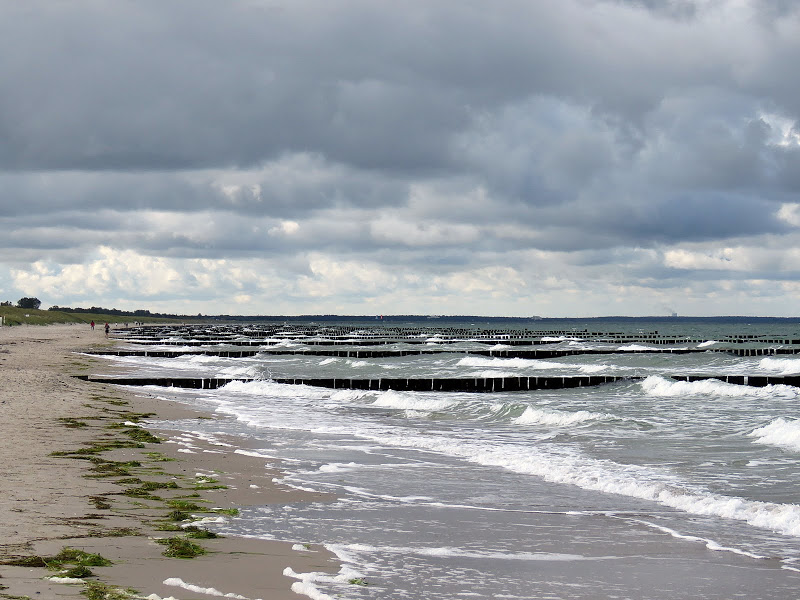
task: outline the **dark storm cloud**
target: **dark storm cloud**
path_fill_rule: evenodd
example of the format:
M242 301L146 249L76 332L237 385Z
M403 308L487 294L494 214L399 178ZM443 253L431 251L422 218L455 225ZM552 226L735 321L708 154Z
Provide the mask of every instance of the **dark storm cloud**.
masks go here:
M93 260L118 266L134 259L272 260L277 272L315 279L313 293L328 294L339 274L364 264L364 278L386 269L385 286L405 269L407 290L421 285L419 278L489 268L544 274L568 268L573 279L677 280L708 263L702 248L677 258L678 269L663 266L663 252L683 244L718 246L788 239L800 220L792 207L800 202L800 78L792 76L800 59L800 16L794 3L782 1L600 0L461 2L413 0L394 6L365 0L271 2L192 0L119 2L0 1L0 259L5 264L48 261L47 281L58 290L58 265ZM756 276L758 262L738 258L737 272ZM139 271L181 269L142 260ZM763 268L771 277L790 268L781 261ZM253 275L245 289L267 285ZM194 272L193 290L204 278Z
M484 5L411 2L392 10L372 2L295 2L273 10L258 10L258 2L145 2L71 5L47 2L5 3L0 48L7 59L0 68L0 131L7 142L0 149L0 166L29 169L176 169L259 165L286 152L319 152L332 160L371 169L424 171L448 167L448 140L467 126L476 113L542 94L585 101L634 118L659 100L666 86L730 81L729 67L712 55L709 62L696 59L715 48L696 35L694 52L676 46L680 33L648 21L643 15L622 13L620 23L599 20L605 16L593 3L557 3L502 2L488 15Z

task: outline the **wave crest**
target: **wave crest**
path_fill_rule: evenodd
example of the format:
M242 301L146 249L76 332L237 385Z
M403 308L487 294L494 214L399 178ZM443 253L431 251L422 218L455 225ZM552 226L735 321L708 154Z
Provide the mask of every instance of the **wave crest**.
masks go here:
M528 406L521 415L513 420L514 423L522 425L531 425L536 424L558 426L568 426L602 419L606 418L606 415L583 410L575 412L555 411L542 409L538 409Z
M767 425L756 429L749 434L750 437L754 437L756 443L787 448L796 451L800 451L800 420L787 420L783 418L777 418Z

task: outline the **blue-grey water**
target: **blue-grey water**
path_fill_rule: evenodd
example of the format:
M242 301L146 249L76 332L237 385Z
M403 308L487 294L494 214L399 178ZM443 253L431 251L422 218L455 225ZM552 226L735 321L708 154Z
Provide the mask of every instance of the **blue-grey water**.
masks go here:
M230 417L211 421L175 422L159 426L205 434L227 434L285 469L284 484L337 494L334 502L247 507L239 517L217 526L221 532L327 546L340 557L344 569L336 576L304 573L305 589L312 597L366 599L547 598L799 598L800 577L800 429L799 388L786 385L747 387L710 380L681 383L669 375L800 375L800 355L740 357L711 350L730 347L725 335L764 335L800 340L800 322L638 322L533 322L523 324L527 329L564 330L569 334L547 335L548 348L615 348L619 353L540 360L494 358L447 351L486 347L464 332L457 342L426 336L424 347L443 349L440 354L373 359L300 355L226 359L207 355L175 358L125 357L110 359L138 375L259 378L213 390L152 389L154 393ZM496 393L461 393L339 390L273 383L271 377L381 378L582 375L633 375L640 379L575 389ZM585 330L637 334L651 332L689 336L692 341L671 346L707 349L694 354L639 354L630 351L652 345L640 341L615 343L591 338ZM310 348L309 339L288 334L268 341L286 348ZM458 326L476 332L497 324L465 323ZM763 348L787 345L755 340L744 345ZM260 337L257 324L249 334Z

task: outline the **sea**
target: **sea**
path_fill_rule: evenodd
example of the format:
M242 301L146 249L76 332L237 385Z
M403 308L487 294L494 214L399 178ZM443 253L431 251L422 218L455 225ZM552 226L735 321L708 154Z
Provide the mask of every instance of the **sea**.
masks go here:
M238 517L208 525L218 533L290 541L300 553L320 544L339 557L339 573L294 573L294 590L313 599L412 600L574 598L694 598L800 599L800 388L782 382L800 371L800 320L740 318L517 319L334 318L120 330L121 349L188 351L246 348L264 351L245 358L190 354L175 357L105 356L135 377L194 377L239 379L217 389L146 388L146 393L215 413L222 419L150 423L157 428L234 444L233 449L281 466L280 484L335 495L330 501L243 507ZM339 389L276 382L285 378L378 379L443 379L600 376L621 376L620 381L572 388L482 392ZM431 352L373 357L321 354L322 350L376 350ZM554 358L508 357L504 350L570 350ZM724 376L770 376L774 382L760 387L724 382ZM693 382L674 378L686 375L706 376Z

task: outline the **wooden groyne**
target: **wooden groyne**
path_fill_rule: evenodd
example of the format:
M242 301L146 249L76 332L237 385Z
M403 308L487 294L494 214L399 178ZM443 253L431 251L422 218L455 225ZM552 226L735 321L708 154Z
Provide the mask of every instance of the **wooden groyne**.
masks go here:
M632 379L628 377L612 376L550 376L546 377L450 378L389 378L367 379L339 378L273 378L265 381L281 384L304 385L334 389L348 389L388 391L493 392L573 388L593 386ZM257 380L244 378L199 378L173 377L169 378L131 377L115 377L105 378L80 375L74 377L96 383L137 386L154 386L196 389L216 389L234 381L251 382Z
M527 377L461 378L388 378L366 379L340 378L275 378L264 381L282 384L304 385L334 389L350 389L384 391L391 390L400 391L474 392L478 393L547 390L588 387L623 381L640 381L644 377L634 376L533 376ZM251 382L257 380L244 378L199 378L183 377L142 378L120 377L105 378L80 375L74 377L97 383L136 386L154 386L196 389L216 389L234 381ZM800 376L693 375L669 375L672 380L693 382L713 379L732 384L756 387L779 384L800 387Z
M739 348L717 349L711 350L714 352L720 352L741 357L758 356L789 355L793 355L800 354L800 347L793 348Z
M132 356L162 358L172 358L197 355L231 358L242 358L263 355L280 356L284 355L299 356L316 356L363 359L386 358L425 355L436 355L449 353L497 358L520 358L529 360L559 358L568 356L591 355L632 354L685 354L706 352L706 349L670 348L645 348L630 350L604 349L513 349L491 350L474 349L470 350L444 347L434 349L318 349L314 348L300 349L275 349L265 348L254 350L108 350L88 352L94 355L119 356Z

